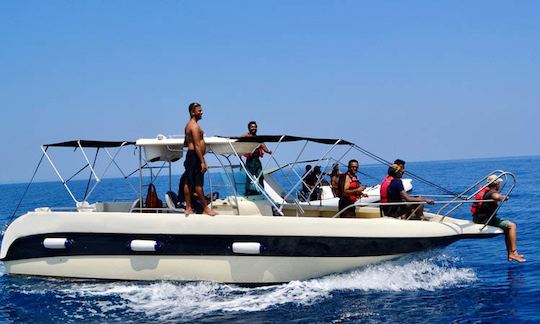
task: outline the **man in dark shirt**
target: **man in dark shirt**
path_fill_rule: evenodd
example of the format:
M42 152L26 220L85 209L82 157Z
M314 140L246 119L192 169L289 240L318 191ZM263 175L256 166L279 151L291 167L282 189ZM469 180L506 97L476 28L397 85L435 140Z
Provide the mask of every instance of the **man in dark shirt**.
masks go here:
M485 224L491 216L493 216L487 225L498 227L504 230L505 236L505 241L508 254L508 261L526 262L525 258L517 252L516 233L516 225L509 221L498 218L497 215L493 215L496 212L498 206L498 202L507 200L508 197L499 193L501 180L495 175L491 175L487 178L488 184L487 186L488 190L484 195L482 200L495 200L491 202L483 202L479 208L478 212L473 217L473 221L476 223Z
M303 177L302 188L301 192L302 198L302 200L306 201L310 200L309 199L310 184L312 183L312 176L313 172L312 167L309 163L305 167L305 171Z
M262 173L262 165L260 159L265 153L272 154L272 151L268 149L266 145L263 143L256 148L252 153L246 154L243 156L247 159L245 164L248 171L256 178L258 178L259 183L261 187L264 187L264 182L263 184L264 177ZM256 121L250 121L248 124L248 132L242 136L257 136L257 131L258 127ZM246 180L246 196L259 193L251 187L249 176Z
M322 173L320 166L315 166L313 169L310 164L306 165L306 170L304 174L304 178L302 186L302 197L307 201L320 199L320 183L319 179Z
M434 204L434 201L420 197L413 197L409 196L404 188L401 178L405 172L405 168L406 167L394 164L389 168L389 173L393 178L390 183L387 190L387 197L388 203L411 202L424 202L430 204ZM414 219L418 220L423 218L424 214L423 213L424 208L423 204L403 204L401 205L390 205L382 206L382 208L384 215L404 219Z

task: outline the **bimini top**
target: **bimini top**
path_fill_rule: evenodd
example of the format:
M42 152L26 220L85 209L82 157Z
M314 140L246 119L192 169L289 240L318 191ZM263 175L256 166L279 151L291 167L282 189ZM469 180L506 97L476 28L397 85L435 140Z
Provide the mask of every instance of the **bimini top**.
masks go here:
M136 145L144 148L147 161L153 162L158 161L175 161L181 158L183 154L184 144L184 137L159 135L155 138L147 138L139 139L135 142L131 141L111 141L89 140L74 140L42 145L46 148L50 147L89 148L111 148L120 147L128 145ZM204 138L207 146L207 152L211 152L224 155L237 154L241 155L253 152L260 143L267 143L307 141L331 145L355 145L348 141L341 139L317 138L286 135L264 135L262 136L245 136L237 137L213 136Z
M228 137L231 139L235 139L241 142L253 142L262 143L269 142L267 143L276 142L286 142L305 141L314 142L322 144L334 145L354 145L354 143L342 139L320 138L306 137L302 137L287 135L264 135L260 136L254 136L232 137Z
M96 148L108 148L119 147L127 145L135 145L135 142L129 141L109 141L87 140L74 140L68 141L42 145L45 147L71 147L75 148L79 147Z
M136 141L136 145L144 148L146 160L150 162L163 161L168 161L173 162L178 160L182 157L184 148L184 137L159 135L155 138L145 139L139 139ZM223 155L239 154L239 155L251 153L256 149L260 142L254 141L246 142L231 138L212 136L210 137L204 137L206 145L206 152L210 152Z
M315 138L286 135L266 135L262 136L243 136L239 137L213 136L204 138L206 144L207 152L212 152L216 154L228 155L235 154L241 155L253 152L260 143L307 141L323 144L336 145L354 145L353 143L340 139ZM136 140L136 145L144 148L146 160L151 162L162 161L176 161L182 157L184 146L184 137L178 136L171 136L159 135L155 138L141 139Z

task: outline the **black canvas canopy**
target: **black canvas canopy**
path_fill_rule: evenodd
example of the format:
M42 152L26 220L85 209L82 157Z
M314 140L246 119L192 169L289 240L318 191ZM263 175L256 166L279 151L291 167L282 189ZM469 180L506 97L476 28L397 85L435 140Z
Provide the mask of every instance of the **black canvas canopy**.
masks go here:
M316 142L316 143L333 145L337 143L337 145L354 145L354 143L341 139L318 138L306 137L302 137L287 135L263 135L259 136L253 136L231 137L226 137L228 138L235 139L239 142L258 142L262 143L265 142L269 143L274 142L284 142L305 141Z
M89 148L110 148L123 146L128 145L134 145L136 142L128 141L110 141L88 140L74 140L70 141L56 143L48 144L43 145L46 147L69 147L78 148L79 146Z

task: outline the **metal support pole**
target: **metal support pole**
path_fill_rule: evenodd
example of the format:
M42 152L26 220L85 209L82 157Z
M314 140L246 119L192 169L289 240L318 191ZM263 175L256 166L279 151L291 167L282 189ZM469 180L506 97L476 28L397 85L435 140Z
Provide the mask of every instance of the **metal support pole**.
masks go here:
M143 187L143 182L142 169L143 171L142 162L142 147L139 146L139 197L140 205L139 212L142 213L142 209L144 205L143 202L143 197L142 193Z
M77 200L67 185L66 181L63 178L50 158L46 152L46 148L45 150L43 145L41 148L41 149L47 159L59 178L73 200L77 205L78 202Z
M319 159L317 161L316 165L318 165L322 159L323 159L341 142L341 139L340 139L338 140L337 140L325 154ZM290 196L290 194L294 191L295 187L299 185L301 181L302 183L308 174L306 173L285 196L283 199L283 200L287 200L285 199ZM280 210L280 212L283 207L283 205L282 205Z
M80 145L80 141L81 140L77 141L78 145L81 150L81 152L83 155L89 166L89 167L97 182L100 182L100 178L97 175L88 158L81 144Z
M279 212L281 216L284 216L280 209L278 209L278 208L273 201L268 195L265 191L265 190L260 187L260 185L247 169L244 163L235 149L230 140L228 140L228 144L229 144L232 150L239 161L241 166L248 177L253 183L257 189L261 192L274 208Z

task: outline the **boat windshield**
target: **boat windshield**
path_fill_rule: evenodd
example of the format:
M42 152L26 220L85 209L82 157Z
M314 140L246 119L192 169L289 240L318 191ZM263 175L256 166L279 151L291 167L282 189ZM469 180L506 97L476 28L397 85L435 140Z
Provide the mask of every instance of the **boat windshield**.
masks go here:
M208 185L212 192L216 191L220 192L220 196L230 196L234 195L239 196L261 195L259 189L251 184L244 170L241 165L227 165L223 166L212 166L209 173L218 173L219 175L218 179L212 176L206 177L209 181ZM212 179L217 179L213 181Z

